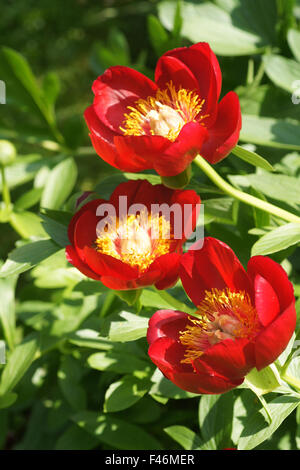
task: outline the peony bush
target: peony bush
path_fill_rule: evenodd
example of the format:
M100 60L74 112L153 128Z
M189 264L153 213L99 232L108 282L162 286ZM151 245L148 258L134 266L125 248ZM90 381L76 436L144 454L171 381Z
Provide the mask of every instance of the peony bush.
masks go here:
M3 7L5 23L0 51L0 224L0 448L4 450L101 450L111 455L123 450L189 451L206 450L299 449L300 399L299 273L300 213L299 171L300 167L299 82L300 17L297 1L174 2L170 1L140 2L132 0L121 6L114 0L107 5L92 5L73 1L69 15L58 22L63 7L55 0L53 7L24 5L18 12L9 4ZM20 27L26 10L28 14L25 31Z

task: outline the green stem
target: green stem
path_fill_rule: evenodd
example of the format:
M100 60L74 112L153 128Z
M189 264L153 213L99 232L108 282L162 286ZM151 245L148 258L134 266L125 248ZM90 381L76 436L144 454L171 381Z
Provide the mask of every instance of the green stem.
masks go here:
M251 57L248 61L248 69L247 74L246 85L248 86L252 84L254 79L254 61Z
M252 86L257 87L259 86L262 79L264 75L265 71L265 65L263 61L261 59L261 62L256 75L254 79L253 78Z
M266 212L272 215L280 218L288 222L300 223L300 217L293 214L274 205L248 194L241 191L235 188L225 181L210 165L205 159L198 155L194 161L197 166L205 173L212 182L225 193L234 198L246 204Z
M5 167L2 165L0 165L1 167L2 186L2 192L3 200L7 208L9 208L11 205L11 201L9 188L6 181L5 172Z

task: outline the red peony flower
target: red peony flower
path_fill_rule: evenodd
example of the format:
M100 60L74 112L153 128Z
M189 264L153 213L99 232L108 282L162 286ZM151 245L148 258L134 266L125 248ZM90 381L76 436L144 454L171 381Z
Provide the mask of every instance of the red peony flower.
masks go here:
M219 64L215 55L207 43L199 43L189 47L178 48L167 52L158 60L155 72L155 83L135 70L122 66L111 67L95 80L92 88L95 96L93 104L84 112L93 146L100 157L111 165L123 171L137 172L148 169L153 169L163 177L170 177L183 172L199 152L209 163L215 163L227 156L237 143L241 126L241 114L239 101L235 92L230 92L219 102L222 78Z
M195 312L197 318L180 311L164 310L157 311L150 320L147 338L150 345L149 350L150 357L164 375L179 387L190 392L216 394L225 392L241 384L245 376L253 368L260 370L273 362L285 349L293 333L296 323L295 301L292 285L282 267L267 257L255 256L250 259L246 272L229 246L213 238L205 238L203 249L197 249L197 243L181 258L180 275L184 288L196 307Z
M200 198L193 190L172 190L160 185L153 186L145 180L123 182L115 189L108 202L101 199L94 200L84 205L73 217L69 225L68 234L71 245L66 246L66 255L69 262L87 276L100 281L109 288L118 290L133 289L153 284L159 289L165 289L177 282L178 276L179 262L182 251L182 244L195 227L200 205Z

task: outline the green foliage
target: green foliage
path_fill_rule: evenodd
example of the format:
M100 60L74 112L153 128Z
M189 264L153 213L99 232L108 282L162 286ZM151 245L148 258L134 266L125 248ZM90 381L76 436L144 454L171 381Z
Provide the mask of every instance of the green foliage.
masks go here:
M300 62L300 28L299 2L275 0L139 1L92 2L87 9L85 2L36 2L20 0L17 9L11 1L1 6L0 77L6 84L6 105L0 104L0 192L0 346L5 345L5 363L0 363L0 449L162 449L211 450L233 447L240 449L300 449L299 364L299 323L287 349L272 368L251 372L241 386L223 395L199 395L182 390L164 377L149 359L146 335L149 319L157 309L178 310L193 314L195 310L179 283L167 292L151 288L130 292L111 292L101 283L87 278L66 261L64 248L69 244L68 225L77 206L77 200L85 190L93 192L84 202L96 197L108 199L117 185L130 179L144 179L159 185L161 178L152 172L123 174L100 160L92 148L83 117L84 110L94 100L91 88L94 79L108 67L116 65L130 66L153 79L156 60L167 50L207 40L219 59L222 72L222 96L232 89L238 93L242 109L242 128L239 145L216 168L222 177L245 193L300 216L300 104L293 104L292 92L299 98ZM283 265L294 284L299 314L300 276L299 250L300 234L298 223L286 223L280 218L257 208L249 207L218 189L196 166L192 164L192 178L187 188L199 192L204 208L205 235L218 237L231 246L245 265L251 255L269 255Z
M71 193L74 186L76 182L77 174L77 166L72 158L68 158L57 165L52 169L47 179L41 198L41 207L56 210L54 209L59 209Z
M274 42L275 37L276 15L276 0L253 0L252 2L231 0L231 1L218 0L215 4L210 2L206 2L198 4L190 1L186 1L182 2L182 16L183 20L182 31L182 36L193 42L206 41L210 43L214 51L218 54L227 56L242 55L246 55L261 52L268 46ZM172 17L174 16L175 6L174 2L169 1L160 3L159 10L160 18L164 26L169 30L172 26ZM247 8L247 15L243 14Z
M164 429L167 434L177 442L186 450L201 450L202 443L199 437L193 431L186 427L178 425L174 425Z
M211 450L224 449L222 448L230 447L231 439L230 439L232 427L233 413L233 392L228 392L222 395L205 395L200 399L199 410L199 427L204 441L202 445L202 449Z

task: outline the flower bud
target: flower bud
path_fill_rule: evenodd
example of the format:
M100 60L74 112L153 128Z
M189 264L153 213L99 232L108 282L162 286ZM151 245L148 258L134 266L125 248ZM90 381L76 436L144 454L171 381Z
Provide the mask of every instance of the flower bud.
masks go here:
M15 160L16 156L16 151L15 146L8 141L6 140L0 140L0 165L5 166L10 165Z

